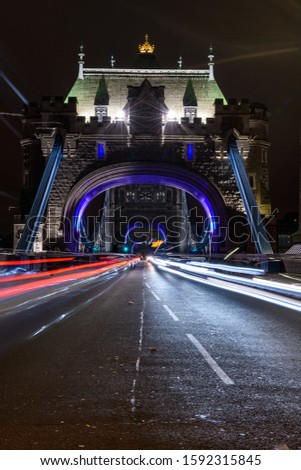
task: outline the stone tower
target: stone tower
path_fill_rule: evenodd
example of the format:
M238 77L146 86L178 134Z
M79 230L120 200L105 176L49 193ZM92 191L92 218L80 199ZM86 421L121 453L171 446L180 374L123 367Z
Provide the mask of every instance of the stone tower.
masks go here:
M64 242L71 250L86 249L90 238L90 248L117 250L125 243L125 235L131 227L127 225L121 234L119 217L125 216L132 221L134 228L140 214L151 223L158 214L163 217L186 220L186 225L178 233L177 245L186 250L201 246L205 231L196 233L198 215L204 220L209 213L223 220L223 226L234 216L244 216L245 210L227 154L226 138L230 131L234 132L261 215L270 215L267 157L269 146L267 111L265 106L259 103L251 103L246 99L237 100L225 98L215 79L212 47L210 46L208 70L183 68L182 57L174 70L161 67L154 52L155 48L146 35L144 43L140 45L133 66L128 68L115 68L115 60L111 58L110 67L85 68L83 46L80 46L78 76L66 98L43 98L40 104L31 103L24 111L26 122L23 139L25 174L32 175L39 161L47 163L54 140L53 127L59 125L65 132L63 157L51 190L45 222L47 247ZM72 219L80 216L81 220L97 213L94 204L103 211L98 217L93 240L88 220L83 230L90 233L82 245L83 233L79 234L75 240ZM183 183L186 175L194 175L202 181L205 194L208 188L208 203L200 196L194 207L195 192ZM114 231L104 236L101 226L103 213L116 214ZM151 168L155 168L159 177L130 177L127 169L132 165L152 173ZM23 194L23 205L25 213L35 189L26 176ZM169 169L183 171L182 182L175 186L169 186ZM227 240L219 233L219 237L228 248L240 240L229 234ZM110 186L100 179L111 170L116 177ZM131 249L144 230L136 228L132 240ZM160 235L157 225L148 237L151 241ZM170 237L172 230L163 223L161 227L166 237ZM210 242L206 240L201 248L206 251ZM216 235L214 251L220 251ZM35 122L43 123L38 129Z

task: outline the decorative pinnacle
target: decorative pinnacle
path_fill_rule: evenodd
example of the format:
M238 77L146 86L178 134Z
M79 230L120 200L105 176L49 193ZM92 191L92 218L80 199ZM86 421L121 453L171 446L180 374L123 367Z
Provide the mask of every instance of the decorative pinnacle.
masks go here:
M110 61L111 59L111 68L115 68L114 67L116 61L113 55L112 54Z
M213 52L213 48L212 43L210 43L209 50L209 52L208 57L210 62L213 62L214 55Z
M83 51L83 43L81 40L80 48L80 52L78 53L79 59L78 63L79 65L78 78L80 79L84 79L83 70L84 62L83 58L84 60L85 53Z
M85 53L83 51L84 45L83 47L83 43L81 40L80 48L80 52L78 54L80 61L83 61L83 59L85 55Z
M213 58L214 60L213 47L211 43L209 47L209 52L208 57L209 61L208 66L209 64L209 81L215 80L214 79L214 65Z
M150 54L154 52L155 46L150 44L148 40L148 34L146 34L145 37L145 42L141 45L140 43L138 46L140 54L141 53L150 53Z
M179 56L179 58L177 62L178 64L179 69L183 68L182 67L183 62L182 57L183 56Z

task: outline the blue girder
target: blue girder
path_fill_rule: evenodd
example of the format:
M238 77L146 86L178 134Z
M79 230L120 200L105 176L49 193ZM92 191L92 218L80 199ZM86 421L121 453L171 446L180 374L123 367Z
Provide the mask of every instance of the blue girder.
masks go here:
M61 159L63 153L64 139L62 134L57 130L55 137L54 144L41 181L23 231L17 246L17 250L21 250L27 253L33 250L32 249L40 226L44 221L44 217L46 208L49 198L51 189L53 185Z
M239 152L237 142L235 136L232 134L228 140L228 151L229 157L239 190L243 201L251 231L256 247L258 254L272 254L273 252L269 239L268 234L266 230L256 202L242 158Z

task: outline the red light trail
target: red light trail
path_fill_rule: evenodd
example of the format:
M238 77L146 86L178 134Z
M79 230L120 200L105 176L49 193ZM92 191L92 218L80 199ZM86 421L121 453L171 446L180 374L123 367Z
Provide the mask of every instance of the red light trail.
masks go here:
M24 282L24 280L33 279L51 276L65 272L88 268L99 266L107 265L116 262L116 258L115 260L108 260L91 264L92 263L87 263L75 266L68 267L56 269L49 271L45 271L41 272L22 275L23 274L7 276L4 278L0 278L0 283L7 283L13 281L20 281Z
M111 260L103 262L93 264L93 269L89 263L89 266L90 269L84 272L76 273L74 272L71 274L60 276L57 278L52 277L49 279L40 280L31 282L27 284L4 288L4 289L0 291L0 298L4 299L13 297L13 296L28 292L45 287L57 285L66 282L96 276L102 274L107 271L115 267L120 267L128 265L136 262L141 258L136 257L126 261L117 261ZM73 270L80 269L87 265L81 265L81 266L69 268L63 268L61 269ZM102 267L95 269L94 267L97 265L102 265ZM18 275L18 279L20 278Z
M13 266L28 265L46 263L57 262L68 261L72 261L76 258L72 257L64 258L48 258L44 259L24 260L3 261L0 261L0 266Z

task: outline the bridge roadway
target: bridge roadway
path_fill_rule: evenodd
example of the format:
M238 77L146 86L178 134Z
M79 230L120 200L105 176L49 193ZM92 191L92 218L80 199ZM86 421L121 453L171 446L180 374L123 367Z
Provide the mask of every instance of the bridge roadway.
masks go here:
M51 286L1 301L0 331L2 351L0 365L1 382L0 419L1 449L271 449L283 446L293 449L301 448L301 320L300 313L233 293L202 285L159 271L149 263L141 261L134 269L78 282L71 281L61 286Z

